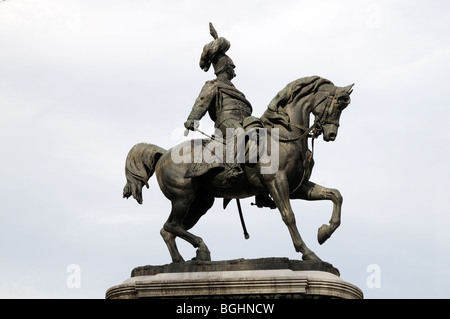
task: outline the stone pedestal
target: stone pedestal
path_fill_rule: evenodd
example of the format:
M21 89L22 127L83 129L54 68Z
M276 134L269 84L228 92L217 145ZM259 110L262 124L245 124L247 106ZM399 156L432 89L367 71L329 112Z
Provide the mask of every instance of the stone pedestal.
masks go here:
M122 283L107 290L106 299L179 298L186 299L234 298L273 299L293 298L302 299L331 298L346 299L363 299L363 293L359 288L341 279L338 270L328 263L291 260L284 258L264 258L260 259L240 259L228 261L175 263L159 266L144 266L133 269L131 277Z

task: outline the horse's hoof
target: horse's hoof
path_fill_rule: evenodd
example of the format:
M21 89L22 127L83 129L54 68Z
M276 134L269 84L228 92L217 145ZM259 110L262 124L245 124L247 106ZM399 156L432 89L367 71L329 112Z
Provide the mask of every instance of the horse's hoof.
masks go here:
M321 245L331 236L331 232L329 230L329 226L324 224L318 230L318 236L317 238L320 245Z
M310 253L304 254L302 256L302 260L307 261L307 260L318 261L322 261L315 253L311 251Z
M172 259L172 263L184 263L185 261L181 256L180 258Z
M211 256L209 251L205 250L203 250L197 249L196 256L193 260L200 261L211 261Z

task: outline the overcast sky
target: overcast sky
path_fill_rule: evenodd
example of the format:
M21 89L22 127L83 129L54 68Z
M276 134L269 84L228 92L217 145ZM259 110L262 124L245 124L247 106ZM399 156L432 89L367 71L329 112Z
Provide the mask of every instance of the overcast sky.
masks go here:
M0 176L0 298L103 298L107 289L126 280L135 266L170 264L170 256L159 232L170 212L170 203L160 191L154 177L143 193L144 204L122 198L125 159L130 147L139 142L147 142L170 148L183 140L183 124L204 82L215 77L212 71L204 72L197 66L203 46L211 40L207 22L213 22L219 34L232 42L228 54L236 65L237 76L233 81L253 105L254 116L261 116L270 101L287 83L304 76L321 75L341 87L355 82L352 102L342 115L337 141L328 143L321 139L315 143L315 166L311 180L322 185L339 189L344 197L341 226L325 244L319 245L316 239L318 227L329 221L332 208L331 202L292 201L300 233L308 245L320 257L338 268L343 279L362 288L366 298L450 298L450 247L449 188L450 97L448 90L450 67L450 1L227 1L7 0L0 2L0 138L1 155ZM220 199L191 231L206 241L214 260L269 257L299 258L278 211L252 207L248 198L242 204L250 239L244 240L235 203L223 211ZM195 249L178 239L178 245L185 260L195 256ZM212 122L206 116L200 124L204 130L212 132ZM80 286L67 284L74 272L80 275ZM373 275L379 279L374 288Z

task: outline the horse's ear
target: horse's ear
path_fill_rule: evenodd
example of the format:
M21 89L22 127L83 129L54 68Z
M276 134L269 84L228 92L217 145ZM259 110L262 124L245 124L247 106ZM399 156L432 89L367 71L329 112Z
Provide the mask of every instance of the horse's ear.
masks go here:
M338 93L338 107L341 111L345 109L350 103L350 94L353 92L352 87L355 85L353 84L347 86L339 88Z
M355 85L354 83L352 84L347 86L343 88L343 91L349 94L350 95L353 91L352 87Z

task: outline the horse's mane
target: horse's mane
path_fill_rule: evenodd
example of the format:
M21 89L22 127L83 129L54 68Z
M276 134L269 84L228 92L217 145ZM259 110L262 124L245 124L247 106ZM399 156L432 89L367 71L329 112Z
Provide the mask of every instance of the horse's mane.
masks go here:
M300 78L287 84L285 88L278 92L276 96L272 100L269 104L268 108L274 111L279 107L283 107L292 101L298 95L305 96L315 92L324 84L330 84L334 86L332 82L326 79L322 78L318 76L311 76L309 77Z
M322 85L327 84L334 87L334 84L328 80L318 76L311 76L300 78L287 84L285 88L278 92L276 96L270 102L267 109L261 118L262 122L266 124L280 123L287 127L289 122L289 117L283 108L290 103L296 98L300 98L308 95L317 92Z

